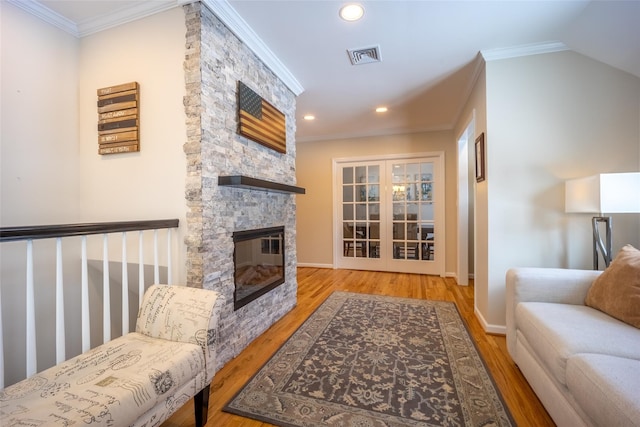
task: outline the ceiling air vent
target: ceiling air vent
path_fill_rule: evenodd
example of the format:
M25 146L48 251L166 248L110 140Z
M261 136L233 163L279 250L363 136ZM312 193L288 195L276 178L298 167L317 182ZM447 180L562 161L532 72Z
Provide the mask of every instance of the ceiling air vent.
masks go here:
M352 64L353 65L357 65L377 62L381 62L380 49L379 45L375 46L357 49L348 49L349 58Z

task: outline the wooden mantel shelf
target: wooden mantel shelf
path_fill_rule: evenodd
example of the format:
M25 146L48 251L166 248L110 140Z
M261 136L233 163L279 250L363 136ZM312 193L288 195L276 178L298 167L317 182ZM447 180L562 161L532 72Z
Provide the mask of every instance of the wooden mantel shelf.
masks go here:
M286 193L305 194L305 189L300 187L280 183L239 175L232 176L218 176L218 185L223 186L230 186L240 188L251 189L265 191L273 191Z

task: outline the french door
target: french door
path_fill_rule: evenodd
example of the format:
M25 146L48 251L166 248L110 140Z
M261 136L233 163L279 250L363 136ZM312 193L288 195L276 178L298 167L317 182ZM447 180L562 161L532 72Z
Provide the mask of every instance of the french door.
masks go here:
M444 275L444 188L443 153L437 153L411 157L396 156L384 158L354 159L334 159L335 196L335 235L334 265L338 268L344 268Z

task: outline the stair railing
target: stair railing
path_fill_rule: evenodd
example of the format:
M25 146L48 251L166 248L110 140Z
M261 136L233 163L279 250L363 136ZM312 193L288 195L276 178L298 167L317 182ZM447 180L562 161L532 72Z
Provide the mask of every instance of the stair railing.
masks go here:
M111 287L108 236L120 232L122 236L122 335L130 331L129 318L129 297L127 239L127 232L138 232L138 307L145 290L144 253L144 231L153 229L153 283L160 283L160 274L158 232L166 229L167 255L166 261L167 275L167 284L172 284L172 230L178 227L178 219L93 223L33 226L5 227L0 228L0 243L22 241L26 242L26 305L25 309L26 321L26 378L38 372L37 363L35 290L34 269L39 267L34 266L34 240L45 239L55 239L56 244L55 291L55 332L56 364L67 360L66 353L63 258L63 239L74 236L80 236L81 240L80 258L81 282L81 332L82 352L88 351L91 347L89 287L87 237L94 235L102 235L102 241L103 343L112 340L111 321ZM5 321L2 317L2 296L0 291L0 389L4 388L5 380L5 358L3 334Z

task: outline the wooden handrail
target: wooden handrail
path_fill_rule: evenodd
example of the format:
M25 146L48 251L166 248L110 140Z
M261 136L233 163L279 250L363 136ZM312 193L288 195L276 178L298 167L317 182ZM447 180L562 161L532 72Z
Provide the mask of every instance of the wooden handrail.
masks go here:
M163 220L129 221L117 222L88 223L51 225L25 226L4 227L0 228L0 242L41 239L111 233L154 229L177 228L179 223L179 219L165 219Z

